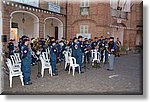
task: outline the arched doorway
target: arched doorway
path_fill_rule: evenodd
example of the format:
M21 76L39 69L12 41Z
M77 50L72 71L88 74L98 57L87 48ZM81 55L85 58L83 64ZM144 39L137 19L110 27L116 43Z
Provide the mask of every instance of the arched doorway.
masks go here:
M10 18L11 16L10 23L10 31L11 29L10 34L10 38L11 38L15 39L15 43L16 45L19 39L22 35L26 35L31 38L34 37L38 37L39 35L39 18L34 14L30 12L24 11L15 11L11 13Z
M63 36L63 25L62 21L55 17L48 17L43 21L45 22L44 29L44 38L46 38L48 34L48 36L56 37L54 38L58 39L61 39Z

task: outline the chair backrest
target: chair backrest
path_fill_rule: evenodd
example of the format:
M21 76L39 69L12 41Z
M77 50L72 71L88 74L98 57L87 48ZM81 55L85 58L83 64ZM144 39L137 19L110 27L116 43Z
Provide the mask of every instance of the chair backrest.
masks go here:
M10 56L12 63L13 66L20 63L21 62L18 62L15 55L10 55Z
M76 64L76 59L73 57L69 57L70 62L70 66Z
M68 51L68 56L71 57L72 55L70 54L72 53Z
M6 60L6 65L8 66L10 74L14 74L17 73L17 74L21 72L21 68L19 67L14 67L12 64L11 60L8 58Z
M48 61L49 63L50 59L50 56L48 52L42 52L42 56L43 60Z
M92 59L98 59L98 55L101 54L96 50L98 49L95 49L91 51L92 53Z
M20 54L18 53L14 53L14 55L16 59L17 62L21 62Z
M50 51L49 46L47 49L46 47L46 52L49 53L50 53Z

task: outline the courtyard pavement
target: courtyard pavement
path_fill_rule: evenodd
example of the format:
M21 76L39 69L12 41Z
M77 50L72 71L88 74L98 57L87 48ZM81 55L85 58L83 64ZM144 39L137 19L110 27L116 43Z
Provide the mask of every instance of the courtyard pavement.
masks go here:
M4 92L1 94L17 94L21 95L28 94L101 94L99 95L108 94L143 94L143 79L142 81L143 75L142 56L139 54L130 54L128 55L121 55L121 57L116 57L115 60L115 66L114 71L107 71L108 64L103 65L102 63L101 68L92 68L91 64L86 64L87 68L85 72L82 74L75 73L75 75L73 78L72 73L68 75L68 71L64 71L64 64L57 64L58 72L58 76L54 76L52 77L48 74L48 70L45 70L44 77L42 78L37 78L37 76L38 70L37 65L32 67L31 72L31 79L33 84L28 86L21 86L21 82L18 76L13 78L13 83L12 88L9 88L9 82L8 75L4 75Z

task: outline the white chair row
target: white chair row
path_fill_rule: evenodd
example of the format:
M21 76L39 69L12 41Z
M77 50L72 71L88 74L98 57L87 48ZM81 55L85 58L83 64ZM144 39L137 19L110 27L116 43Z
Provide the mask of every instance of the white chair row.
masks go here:
M41 73L43 78L44 74L44 70L46 69L49 69L49 75L50 73L52 77L52 68L50 64L50 54L46 52L42 52L42 55L41 53L40 58L42 64Z
M70 62L69 57L71 57L71 53L69 51L65 51L63 52L65 59L65 70L67 66L67 64L71 63Z
M64 51L63 53L65 57L65 70L67 66L68 63L69 65L69 70L68 74L70 74L70 71L72 67L73 75L74 77L75 71L75 70L78 66L79 75L80 73L80 68L79 64L76 63L76 59L73 57L71 57L71 53L68 51Z
M93 49L95 50L91 50L91 53L92 65L94 65L94 62L97 61L97 63L100 63L100 54L97 49Z
M24 86L23 77L21 69L21 66L20 65L16 66L13 65L10 59L6 59L6 63L9 69L9 76L10 86L11 89L12 85L12 78L16 76L19 76L22 84L22 86Z
M12 65L15 67L20 67L21 69L21 61L20 54L18 53L14 53L14 55L10 55L11 61L12 61Z
M80 70L80 65L76 63L76 59L73 57L69 57L70 63L69 70L68 74L70 74L70 71L72 67L73 75L74 76L76 68L78 67L79 75L81 73Z

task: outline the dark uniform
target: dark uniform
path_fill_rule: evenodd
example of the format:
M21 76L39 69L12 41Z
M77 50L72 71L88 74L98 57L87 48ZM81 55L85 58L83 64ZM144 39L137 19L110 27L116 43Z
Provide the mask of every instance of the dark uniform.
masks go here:
M90 48L91 48L90 44L85 42L84 45L83 50L84 48L84 63L87 63L87 60L89 63L90 59Z
M82 74L83 73L82 66L82 51L81 46L82 46L80 42L78 40L77 42L73 42L72 45L72 54L74 58L75 56L77 64L81 65L80 66L80 70Z
M97 47L98 41L94 41L94 43L93 41L91 45L92 49L95 49L96 45Z
M48 48L50 48L50 63L52 67L52 70L53 76L57 75L56 71L56 67L57 57L57 50L56 46L55 46L52 44L56 42L51 42L52 45Z
M31 64L32 65L34 66L36 62L37 59L33 57L35 56L32 55L32 59ZM31 42L30 45L32 50L36 55L36 49L34 48L34 44Z
M64 51L66 47L66 43L65 45L64 41L60 41L59 45L60 43L60 56L61 62L64 57L63 51Z
M40 47L41 45L42 52L45 52L46 51L46 47L45 43L44 38L40 38L39 43Z
M103 56L104 58L103 52L104 54L105 45L104 40L100 40L99 43L99 50L101 57L100 61L103 61Z
M114 38L112 37L110 37L110 42L108 44L108 51L110 55L109 58L109 67L110 68L106 69L112 71L114 68L114 63L115 55L116 45L114 41Z
M24 78L23 76L24 84L26 85L30 85L31 83L32 85L30 76L31 74L31 53L27 45L24 44L27 40L28 42L28 38L23 38L23 47L22 45L21 51L21 55L22 69L23 74Z
M12 42L9 42L7 47L9 50L9 58L10 56L10 55L14 55L14 43L12 41L14 40L9 40Z
M19 52L21 55L21 51L22 43L21 39L18 43Z

